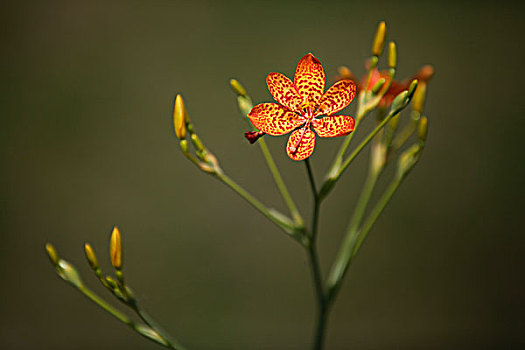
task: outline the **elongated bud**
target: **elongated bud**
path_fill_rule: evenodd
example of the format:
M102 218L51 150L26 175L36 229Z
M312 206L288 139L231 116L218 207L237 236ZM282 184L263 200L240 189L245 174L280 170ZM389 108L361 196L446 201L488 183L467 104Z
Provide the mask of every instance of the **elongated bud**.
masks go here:
M84 247L86 258L90 266L93 270L97 270L99 267L97 258L90 244L89 243L85 243Z
M373 44L372 53L376 56L380 56L382 52L384 47L386 30L386 25L384 21L383 21L379 23L375 36Z
M420 118L418 125L418 129L417 134L418 132L418 138L423 142L425 142L427 138L428 130L428 120L426 116L424 116Z
M410 100L413 96L415 92L418 85L418 80L414 79L411 83L408 89L408 97Z
M118 285L116 281L110 276L106 276L105 279L107 283L111 288L112 289L118 289Z
M230 85L235 93L240 96L246 96L246 91L242 85L235 79L231 79L230 81Z
M373 94L377 94L381 88L382 88L385 83L385 78L380 78L373 86L371 90Z
M186 123L188 119L186 109L181 95L177 94L174 105L173 116L174 129L176 136L180 139L184 139L186 135Z
M126 285L124 285L124 289L123 291L125 295L127 300L132 303L134 304L136 301L135 295L134 294L132 290Z
M58 264L57 267L57 272L60 277L66 281L77 287L82 287L83 283L79 274L75 267L68 262L64 260L60 259Z
M397 53L396 46L395 42L391 42L389 43L388 58L388 62L389 68L395 68L397 64Z
M391 110L395 110L399 108L404 105L408 95L408 91L405 90L398 94L392 103L392 105Z
M59 262L59 257L57 252L53 245L47 242L45 246L46 252L51 262L54 266L57 266Z
M423 83L420 83L415 91L412 103L412 107L414 111L421 113L423 112L426 95L426 83L422 82Z
M204 151L204 147L201 140L200 139L196 134L192 134L191 136L191 140L193 144L197 151Z
M121 236L119 231L117 227L114 227L110 238L110 256L112 264L115 269L120 270L122 267L122 255Z

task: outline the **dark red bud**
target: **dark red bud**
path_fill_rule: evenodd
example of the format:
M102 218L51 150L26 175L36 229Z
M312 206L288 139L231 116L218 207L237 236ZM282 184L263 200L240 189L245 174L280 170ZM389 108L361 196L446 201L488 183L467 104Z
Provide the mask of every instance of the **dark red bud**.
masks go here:
M245 132L244 136L251 144L255 143L259 138L265 135L265 133L264 132L260 132L248 131L250 132Z

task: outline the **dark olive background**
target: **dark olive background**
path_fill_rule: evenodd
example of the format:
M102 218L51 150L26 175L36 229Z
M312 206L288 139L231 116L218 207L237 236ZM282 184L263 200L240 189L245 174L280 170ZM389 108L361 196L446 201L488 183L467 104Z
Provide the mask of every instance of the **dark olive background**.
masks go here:
M292 75L299 57L312 51L322 62L331 81L342 63L361 75L378 20L387 20L389 39L398 42L399 77L408 77L424 64L432 63L436 70L426 106L430 127L428 143L421 161L378 222L351 269L330 320L326 349L522 349L525 343L523 192L523 32L523 7L512 2L276 1L237 2L191 1L20 1L1 3L1 145L0 346L4 349L159 349L106 314L56 276L42 248L47 241L53 242L63 257L77 265L87 284L109 299L91 275L83 257L83 243L90 240L108 272L107 243L112 225L119 225L123 234L126 276L150 314L190 349L308 349L315 310L307 259L300 248L229 189L198 170L181 155L170 124L173 94L182 91L191 117L206 145L217 155L225 171L269 205L285 210L257 147L249 145L242 137L247 127L238 112L228 81L234 76L244 83L256 102L271 100L264 81L270 70ZM362 154L323 206L321 224L321 258L326 272L337 248L366 172L367 152ZM290 188L304 214L309 214L311 198L303 165L289 160L284 153L285 136L267 140ZM342 140L319 140L312 161L318 180L322 176Z

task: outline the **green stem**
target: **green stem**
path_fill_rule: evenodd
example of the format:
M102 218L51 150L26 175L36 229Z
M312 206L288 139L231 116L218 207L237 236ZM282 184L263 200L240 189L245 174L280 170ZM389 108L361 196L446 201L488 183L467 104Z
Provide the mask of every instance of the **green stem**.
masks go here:
M281 228L292 237L300 242L303 246L308 243L306 238L305 240L304 234L300 231L298 229L291 219L275 210L268 208L225 174L221 172L214 173L215 177L231 188L255 208L271 221Z
M322 275L317 250L317 243L318 221L320 202L316 186L312 169L309 162L308 157L305 161L305 163L314 200L310 243L307 248L316 297L317 303L317 317L313 345L313 350L321 350L323 346L329 309L326 300L326 296L324 288Z
M410 120L399 133L392 142L392 150L396 150L402 147L402 146L408 139L416 129L420 118L420 114L416 111L412 111L411 114Z
M381 214L404 179L406 177L396 177L391 183L386 190L363 224L353 250L352 254L351 259L353 259L357 253L366 237L373 226Z
M100 297L92 291L86 287L78 287L77 289L92 301L120 321L133 328L135 326L134 322L130 319L124 314L106 302Z
M161 337L168 347L179 350L186 350L181 344L176 341L170 339L170 337L162 330L158 327L145 311L144 311L135 303L132 307L143 322L157 333L158 336Z
M258 143L276 184L282 196L282 197L289 209L293 219L298 226L303 227L304 223L303 219L298 210L285 184L273 158L264 139L258 139Z
M336 294L341 281L351 261L351 257L358 237L359 230L358 230L378 179L380 172L376 171L377 172L370 172L367 178L359 198L344 239L341 246L336 259L330 271L327 282L327 287L329 291L329 300L332 300Z
M341 167L337 176L339 178L346 169L373 138L376 134L382 130L382 128L400 111L394 111L395 113L391 112L387 117L380 122L377 126L359 145L350 155L344 162Z
M185 350L181 347L175 347L164 339L160 339L155 335L159 336L156 330L150 327L145 327L141 325L136 323L124 314L107 303L101 298L96 294L85 286L77 287L77 289L92 301L104 310L110 314L123 323L127 325L136 332L146 338L166 347L173 349L180 350Z

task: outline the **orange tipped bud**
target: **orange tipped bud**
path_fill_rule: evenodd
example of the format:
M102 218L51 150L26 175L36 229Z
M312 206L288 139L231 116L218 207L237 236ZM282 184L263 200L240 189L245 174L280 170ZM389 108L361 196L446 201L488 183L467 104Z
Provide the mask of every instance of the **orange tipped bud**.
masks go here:
M416 78L419 80L427 82L428 81L433 77L434 73L434 69L432 65L425 65L420 69L416 75Z
M84 249L85 247L85 252L86 258L90 266L93 270L97 270L99 267L97 258L90 244L89 243L85 243Z
M115 269L120 270L122 267L122 255L121 236L119 231L117 227L114 227L111 235L110 242L110 256L112 264L113 265Z
M188 121L187 112L181 95L177 94L174 105L173 116L174 129L176 136L180 139L184 139L186 135L186 122Z
M372 53L376 56L380 56L383 50L385 41L386 29L386 25L384 21L383 21L379 23L378 28L376 32L373 44Z

